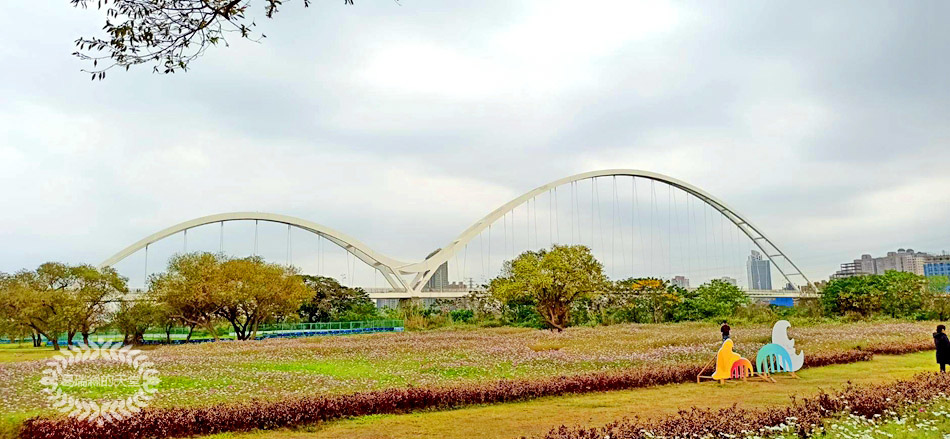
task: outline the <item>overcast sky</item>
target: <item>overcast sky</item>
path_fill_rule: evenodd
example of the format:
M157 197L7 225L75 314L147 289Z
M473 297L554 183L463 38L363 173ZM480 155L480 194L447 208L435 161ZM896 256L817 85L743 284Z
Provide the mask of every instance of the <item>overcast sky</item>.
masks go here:
M75 37L96 35L105 19L101 11L74 9L61 0L8 2L0 18L0 271L11 272L49 260L97 263L136 240L169 225L200 216L229 211L266 211L303 217L353 235L382 253L406 260L420 259L499 205L539 185L570 174L602 168L632 168L661 172L706 189L754 221L814 279L827 278L843 261L905 247L934 252L950 249L950 113L950 3L939 1L897 2L734 2L423 1L316 1L310 9L290 0L273 20L257 20L267 37L261 44L239 41L211 50L185 74L155 75L146 67L111 72L104 82L91 82L71 54Z

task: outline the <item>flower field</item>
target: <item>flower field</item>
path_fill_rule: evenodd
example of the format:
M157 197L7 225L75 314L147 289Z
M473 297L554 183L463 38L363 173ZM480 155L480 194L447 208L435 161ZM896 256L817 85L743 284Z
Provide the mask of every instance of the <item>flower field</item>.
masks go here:
M719 347L718 327L710 324L690 323L665 325L621 325L592 328L572 328L561 333L513 328L471 329L326 338L217 343L160 347L146 351L162 378L161 388L148 413L183 428L181 417L209 417L201 424L220 427L177 432L185 434L233 429L270 428L363 414L388 413L535 398L541 396L630 388L690 380ZM791 328L790 335L805 352L808 366L867 360L874 353L900 353L931 349L932 323L859 323L799 325ZM52 415L38 384L44 361L0 362L0 381L11 384L0 389L5 418L21 420L34 415ZM738 352L750 357L771 338L771 325L736 325L733 333ZM241 418L255 422L236 423ZM121 437L163 437L127 435Z

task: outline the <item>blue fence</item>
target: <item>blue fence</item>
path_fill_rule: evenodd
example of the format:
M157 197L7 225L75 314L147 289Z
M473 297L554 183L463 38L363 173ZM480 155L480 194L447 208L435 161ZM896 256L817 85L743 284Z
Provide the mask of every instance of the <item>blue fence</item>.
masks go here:
M287 338L350 335L387 332L402 332L404 328L404 320L375 320L373 321L329 322L286 324L261 325L258 329L255 339ZM186 328L175 328L171 334L170 344L200 343L216 341L206 335L186 340L188 331ZM144 335L144 345L169 344L165 333L150 332ZM122 341L122 334L115 332L107 332L94 334L91 339L95 340ZM231 332L220 337L218 341L233 341L237 337ZM18 340L0 339L0 343L26 342L31 343L30 339ZM67 338L63 337L58 340L61 345L67 345ZM74 336L73 342L82 342L81 336ZM51 346L52 342L44 338L44 342L47 346Z

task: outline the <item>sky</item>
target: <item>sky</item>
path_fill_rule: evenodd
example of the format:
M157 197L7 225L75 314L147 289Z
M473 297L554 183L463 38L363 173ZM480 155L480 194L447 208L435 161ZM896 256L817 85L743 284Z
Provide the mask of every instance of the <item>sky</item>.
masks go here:
M229 211L263 211L297 216L337 229L394 258L419 261L496 207L533 188L568 175L597 169L628 168L659 172L693 184L719 197L758 226L814 280L825 279L842 263L868 253L878 256L901 247L934 252L950 250L950 28L942 25L950 10L948 2L740 2L414 1L315 1L309 9L289 0L274 19L256 18L266 37L261 43L231 39L229 46L212 48L185 73L157 75L148 66L110 72L104 81L90 82L83 62L71 56L76 37L98 35L105 18L101 10L72 8L67 1L11 2L0 17L0 261L0 271L12 272L48 261L97 264L138 239L170 225L201 216ZM293 259L314 261L317 240L294 234ZM262 236L273 259L283 260L286 236L272 227ZM253 232L245 225L228 230L232 253L246 252ZM164 256L156 252L144 270L160 270ZM678 271L672 259L695 251L670 252L669 275ZM730 262L741 274L744 249ZM142 269L129 266L127 276L143 278ZM182 243L166 244L168 255Z

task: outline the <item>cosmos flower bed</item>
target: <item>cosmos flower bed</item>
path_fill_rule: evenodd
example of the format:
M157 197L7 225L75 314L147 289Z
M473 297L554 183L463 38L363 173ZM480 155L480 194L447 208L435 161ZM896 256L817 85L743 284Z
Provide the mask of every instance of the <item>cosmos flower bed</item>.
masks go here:
M391 389L338 396L305 398L280 402L255 402L186 409L147 409L133 417L100 426L90 422L70 418L48 419L30 419L24 423L20 436L25 439L55 438L74 439L144 439L188 436L192 435L298 426L347 417L411 412L419 410L446 409L468 405L512 402L548 396L629 389L692 381L701 370L701 365L687 364L617 372L603 372L536 380L502 380L490 384L453 387ZM812 367L870 360L873 354L866 351L850 350L836 353L813 355L808 365Z
M118 437L125 437L150 422L174 426L157 428L156 437L204 432L209 428L186 421L197 415L204 425L233 430L299 425L330 419L372 413L391 413L534 398L540 396L631 388L693 380L700 366L713 357L720 343L717 325L698 323L663 325L620 325L592 328L572 328L562 333L512 328L477 329L343 337L161 347L146 352L163 379L159 393L146 413L117 430ZM789 333L806 353L806 367L869 360L874 353L907 353L931 349L931 323L861 323L793 326ZM0 388L0 401L6 414L27 413L44 417L26 423L28 437L68 437L82 428L48 408L38 384L44 361L0 363L0 381L10 385ZM735 325L736 351L748 357L771 340L771 325ZM42 436L43 431L58 431L54 436Z
M693 408L657 421L623 420L598 428L582 428L562 426L541 437L543 439L640 439L730 437L746 438L753 437L762 437L777 433L792 432L803 438L823 431L824 419L845 414L865 419L873 419L915 404L924 403L950 395L950 374L927 373L915 376L914 378L881 385L863 386L849 386L845 389L834 393L822 392L815 396L794 400L789 406L755 410L749 410L734 407L716 410Z

